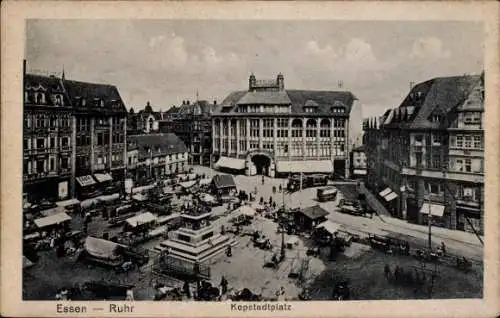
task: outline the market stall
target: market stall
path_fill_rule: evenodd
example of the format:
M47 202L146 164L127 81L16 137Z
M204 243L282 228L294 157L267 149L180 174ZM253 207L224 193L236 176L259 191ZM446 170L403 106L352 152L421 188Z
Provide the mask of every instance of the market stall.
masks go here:
M80 208L80 204L81 202L77 199L73 198L73 199L66 200L57 202L56 203L57 206L65 208L68 212L76 212L78 213Z
M72 218L64 212L60 212L62 213L59 213L44 217L34 220L34 224L36 225L38 229L44 229L52 227L63 226L67 224L71 221Z

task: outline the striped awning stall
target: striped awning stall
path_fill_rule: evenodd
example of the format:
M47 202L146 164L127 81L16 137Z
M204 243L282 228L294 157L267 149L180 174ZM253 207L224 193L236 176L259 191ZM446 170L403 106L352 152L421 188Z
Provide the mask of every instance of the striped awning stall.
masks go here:
M389 188L387 188L385 189L378 194L383 197L384 197L390 193L391 192L393 191Z
M222 168L227 168L237 170L241 170L245 169L245 160L241 159L226 157L220 157L216 164L217 167Z
M395 192L391 192L385 196L384 195L384 199L388 202L392 201L393 200L398 197L398 193L397 195Z
M76 179L80 186L84 187L89 186L96 184L96 181L89 175L84 175L86 176L81 176L76 178Z
M306 160L304 161L278 161L276 164L276 168L277 172L282 173L333 173L333 163L329 160Z
M104 182L113 180L112 176L110 174L106 173L102 174L101 173L97 173L93 175L98 182Z
M434 204L424 203L421 208L420 211L421 214L429 214L429 212L430 212L432 216L442 217L444 214L445 206L440 204Z

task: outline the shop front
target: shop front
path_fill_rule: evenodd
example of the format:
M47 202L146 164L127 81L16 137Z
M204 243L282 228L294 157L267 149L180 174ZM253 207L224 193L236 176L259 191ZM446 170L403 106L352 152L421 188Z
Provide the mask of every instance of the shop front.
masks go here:
M457 222L457 230L459 230L473 233L475 232L483 234L484 229L482 228L481 215L480 210L473 208L461 206L456 206Z

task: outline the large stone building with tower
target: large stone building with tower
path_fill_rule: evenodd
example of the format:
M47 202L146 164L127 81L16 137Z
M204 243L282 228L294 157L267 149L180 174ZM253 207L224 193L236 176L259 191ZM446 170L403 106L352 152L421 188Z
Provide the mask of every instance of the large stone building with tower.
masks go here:
M279 73L275 79L267 80L257 80L254 74L250 74L248 89L231 93L217 106L212 114L212 164L215 168L226 169L248 175L262 174L272 177L297 173L334 173L345 177L349 177L349 121L351 109L358 99L350 92L339 91L292 90L285 89L284 76Z

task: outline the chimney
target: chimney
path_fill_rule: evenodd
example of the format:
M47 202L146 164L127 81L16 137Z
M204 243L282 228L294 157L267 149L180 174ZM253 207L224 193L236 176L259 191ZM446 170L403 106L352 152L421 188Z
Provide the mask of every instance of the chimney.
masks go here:
M186 102L187 105L190 105L190 101L188 99Z
M217 105L217 101L215 99L213 102L214 105Z

